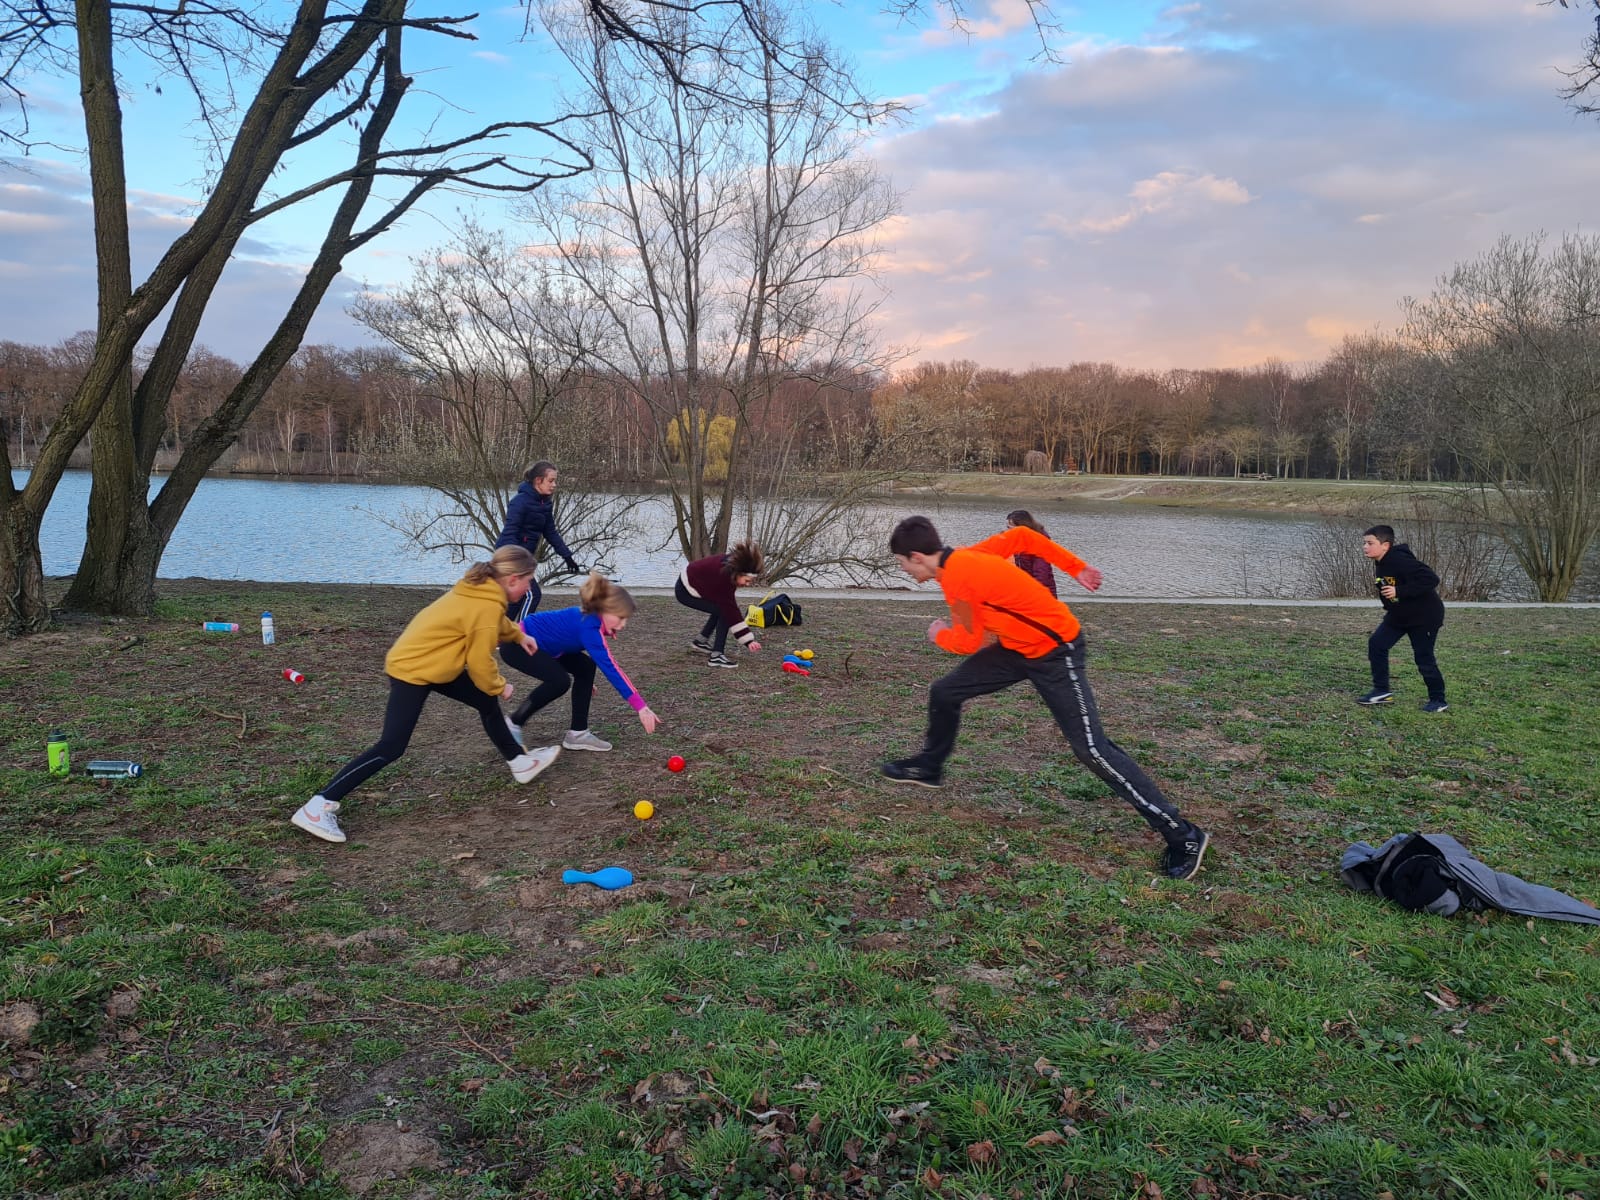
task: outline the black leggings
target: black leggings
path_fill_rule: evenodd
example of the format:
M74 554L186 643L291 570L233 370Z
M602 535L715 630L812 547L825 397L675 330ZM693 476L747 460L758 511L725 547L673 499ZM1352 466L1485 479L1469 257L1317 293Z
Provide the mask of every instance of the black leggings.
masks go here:
M530 577L528 591L522 600L508 603L506 613L509 620L520 627L523 618L537 611L542 599L542 590L535 579Z
M719 653L724 650L731 625L727 621L719 605L714 601L695 595L688 591L680 576L675 585L675 595L678 602L692 609L710 614L700 630L701 639L713 639L713 651Z
M518 643L502 643L501 656L506 664L538 680L539 684L515 709L511 720L520 725L571 689L571 731L587 730L596 669L594 662L585 652L577 651L555 656L541 649L530 655Z
M1369 638L1368 651L1374 689L1378 691L1388 691L1390 683L1389 664L1389 651L1404 637L1409 637L1415 663L1427 688L1430 700L1443 703L1445 699L1445 683L1435 657L1434 647L1441 627L1405 630L1386 622L1380 624Z
M341 768L319 794L329 801L337 801L374 774L403 756L429 694L436 692L478 710L485 731L507 762L524 753L506 726L498 698L480 690L465 671L448 684L411 684L390 677L390 691L380 740Z
M1085 643L1082 633L1076 639L1036 659L994 643L967 657L955 670L934 682L929 694L929 721L924 749L910 761L939 771L953 749L960 724L962 705L969 699L995 692L1027 679L1044 700L1077 759L1139 812L1149 825L1171 845L1182 843L1192 828L1143 771L1101 728L1095 701L1085 673Z

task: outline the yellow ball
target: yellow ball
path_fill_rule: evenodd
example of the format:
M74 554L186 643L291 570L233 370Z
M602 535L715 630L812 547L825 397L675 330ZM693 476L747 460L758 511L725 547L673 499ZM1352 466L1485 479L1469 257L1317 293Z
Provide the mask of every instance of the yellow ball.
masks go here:
M652 803L645 800L641 800L635 804L633 811L635 816L641 820L646 820L653 816L654 811L654 807Z
M814 658L813 650L807 649L803 649L797 652L798 656L805 659L810 660Z

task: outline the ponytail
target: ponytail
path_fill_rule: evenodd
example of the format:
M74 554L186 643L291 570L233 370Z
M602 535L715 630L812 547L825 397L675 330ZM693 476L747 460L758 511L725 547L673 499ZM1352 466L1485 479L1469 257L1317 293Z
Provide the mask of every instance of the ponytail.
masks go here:
M724 571L731 577L742 575L761 576L764 572L764 561L762 551L756 543L744 540L732 547L725 558Z
M580 608L584 614L600 613L625 618L633 616L637 609L636 603L629 592L597 572L592 571L579 589Z
M537 571L537 564L531 553L522 546L508 545L495 550L490 560L474 563L466 571L464 581L473 584L481 584L491 579L502 580L521 577L530 577Z

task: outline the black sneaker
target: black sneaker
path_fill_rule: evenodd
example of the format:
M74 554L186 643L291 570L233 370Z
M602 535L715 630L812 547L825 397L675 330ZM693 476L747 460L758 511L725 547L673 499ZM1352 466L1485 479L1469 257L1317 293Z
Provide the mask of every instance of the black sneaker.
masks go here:
M696 634L691 640L689 644L689 648L694 651L708 654L714 651L714 646L710 639Z
M1448 710L1448 704L1443 700L1436 700L1430 699L1421 705L1421 711L1428 713L1441 713Z
M1394 703L1394 693L1389 690L1374 689L1358 698L1357 703L1367 706L1374 706Z
M711 654L707 660L709 666L721 668L736 668L738 664L724 653L717 652Z
M1183 842L1175 845L1169 845L1163 857L1163 869L1169 877L1178 880L1188 880L1198 873L1206 850L1209 844L1209 835L1197 827L1191 827L1191 832Z
M917 764L912 760L887 761L880 766L880 773L892 782L914 784L931 788L939 788L943 786L942 773L938 770Z

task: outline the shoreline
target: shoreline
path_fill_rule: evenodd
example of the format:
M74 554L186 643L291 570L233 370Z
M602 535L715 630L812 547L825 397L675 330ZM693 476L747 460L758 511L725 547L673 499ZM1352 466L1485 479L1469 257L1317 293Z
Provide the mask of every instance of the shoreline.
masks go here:
M883 497L910 496L951 497L1060 503L1112 504L1148 507L1200 508L1282 515L1346 517L1362 515L1412 495L1449 491L1452 485L1380 480L1273 479L1155 475L1027 475L1019 473L960 472L929 475L926 483L891 485L880 493Z
M1030 475L1019 472L908 472L904 482L895 481L870 493L881 500L916 497L1073 504L1111 504L1141 507L1196 508L1274 515L1345 517L1368 516L1384 506L1417 494L1446 492L1456 485L1423 482L1165 475ZM205 479L369 486L406 486L382 477L209 472ZM595 487L602 491L662 493L666 484L596 480Z
M438 594L446 585L427 583L352 583L218 579L192 576L157 579L157 602L238 590L260 591L278 589L286 593L326 593L332 596L354 591ZM1104 605L1180 607L1307 608L1368 608L1381 611L1369 597L1284 598L1276 597L1147 597L1081 592L1063 598L1069 606ZM942 593L935 587L830 588L795 585L771 590L740 589L740 600L747 605L757 603L771 594L787 593L803 601L921 602L943 605ZM1557 603L1537 601L1456 601L1447 602L1450 609L1585 611L1600 610L1600 601L1573 601ZM675 589L661 586L627 586L635 597L672 598ZM575 600L579 592L576 586L558 585L542 588L543 597ZM45 583L55 601L65 594L71 576L48 576ZM62 612L56 618L67 622L136 619Z

